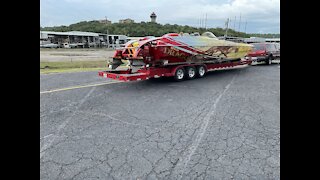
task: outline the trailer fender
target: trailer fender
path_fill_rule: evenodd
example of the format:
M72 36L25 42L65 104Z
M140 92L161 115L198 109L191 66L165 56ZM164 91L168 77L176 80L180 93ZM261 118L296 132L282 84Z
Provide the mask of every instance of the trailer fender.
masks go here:
M176 72L176 71L178 68L186 66L187 65L179 65L181 66L177 66L171 69L170 76L174 76Z
M201 65L202 67L203 65L207 73L208 69L208 68L206 64L198 64L200 65L196 65L196 67Z

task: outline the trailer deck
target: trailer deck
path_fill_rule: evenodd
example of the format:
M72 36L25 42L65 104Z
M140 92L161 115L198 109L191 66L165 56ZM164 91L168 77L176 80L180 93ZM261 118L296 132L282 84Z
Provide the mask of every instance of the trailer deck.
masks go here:
M193 64L177 65L173 66L157 67L147 67L140 69L135 73L131 73L127 70L115 71L104 71L98 72L98 75L102 77L109 78L121 81L132 81L147 80L151 78L168 77L176 76L175 75L176 71L178 68L182 68L195 67L204 66L206 70L206 72L211 71L222 69L226 69L236 67L243 65L247 65L251 64L252 60L240 60L242 61L234 62L228 62L217 64L205 63L207 64Z

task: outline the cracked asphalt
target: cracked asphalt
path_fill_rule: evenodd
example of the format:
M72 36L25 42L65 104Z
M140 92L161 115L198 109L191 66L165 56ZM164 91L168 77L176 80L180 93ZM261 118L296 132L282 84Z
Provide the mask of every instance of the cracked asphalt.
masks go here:
M259 65L245 68L212 72L207 74L204 78L179 82L164 79L112 84L50 93L40 94L40 179L280 179L280 65ZM54 74L40 76L41 91L100 82L112 81L97 76L97 72Z

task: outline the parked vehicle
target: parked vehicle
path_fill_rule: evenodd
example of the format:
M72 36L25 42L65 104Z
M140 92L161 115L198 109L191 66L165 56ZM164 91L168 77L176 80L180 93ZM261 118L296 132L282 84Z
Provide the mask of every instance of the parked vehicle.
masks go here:
M94 42L90 42L89 44L88 42L88 47L96 47L97 45L98 44Z
M63 47L66 48L75 48L79 45L75 44L63 43Z
M57 48L60 46L58 44L50 43L46 44L40 44L40 48Z
M276 59L280 60L280 44L278 43L252 43L253 47L253 51L251 52L247 55L247 59L251 59L253 63L264 62L266 63L264 64L270 65L272 62L272 60L276 60Z

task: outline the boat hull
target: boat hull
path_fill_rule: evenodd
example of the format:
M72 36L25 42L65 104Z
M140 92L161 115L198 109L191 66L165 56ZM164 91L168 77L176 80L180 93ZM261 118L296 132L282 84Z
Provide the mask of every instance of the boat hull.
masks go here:
M231 42L232 41L221 40L204 36L196 36L164 35L164 36L156 38L155 37L145 38L141 40L133 41L127 43L124 49L116 51L114 59L119 63L120 59L125 64L116 66L125 66L129 68L135 64L139 66L149 65L152 66L160 66L183 63L197 63L216 62L218 63L222 61L239 60L247 55L251 51L253 46L248 44Z

